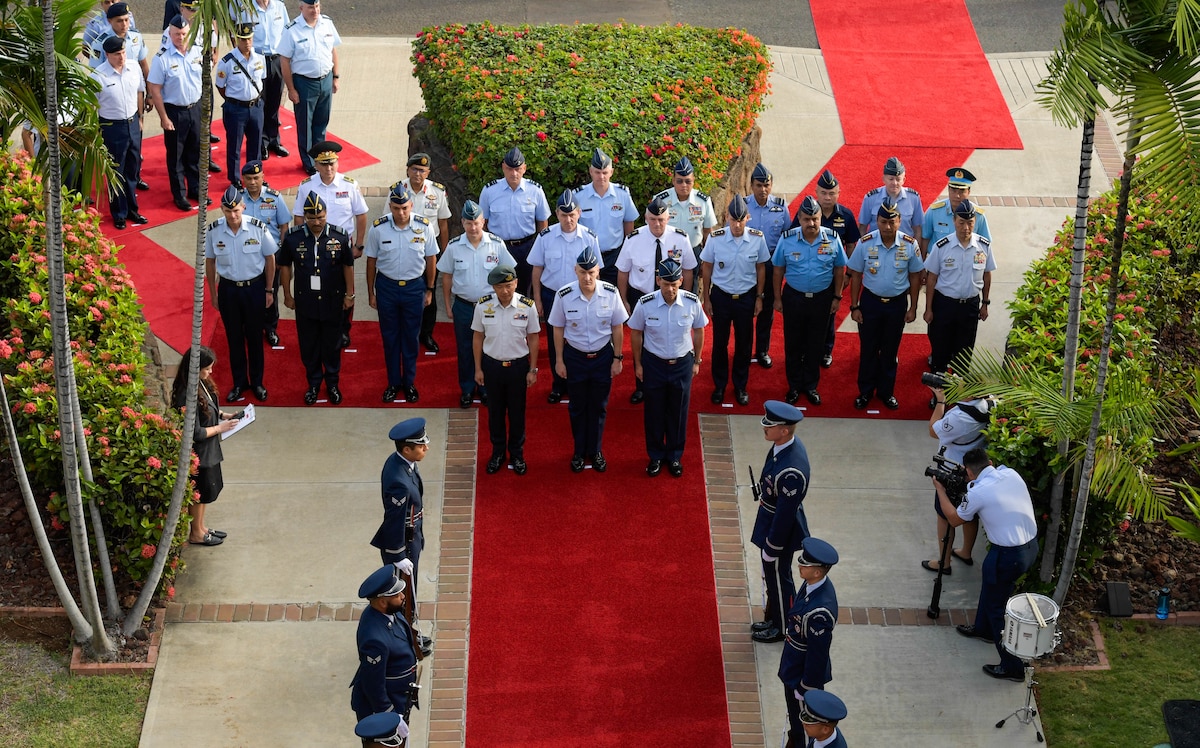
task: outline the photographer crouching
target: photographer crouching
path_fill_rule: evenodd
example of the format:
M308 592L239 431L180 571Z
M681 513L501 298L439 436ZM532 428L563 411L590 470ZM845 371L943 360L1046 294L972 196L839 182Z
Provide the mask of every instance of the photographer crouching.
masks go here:
M933 481L943 515L952 526L957 527L978 517L991 544L982 566L982 583L974 625L957 625L956 630L963 636L992 642L1001 656L999 665L983 665L983 672L992 677L1020 682L1024 679L1023 663L1003 647L1001 640L1003 634L1005 607L1014 590L1016 580L1033 566L1038 550L1037 529L1030 495L1022 477L1007 466L994 467L984 448L973 448L964 455L962 464L969 480L965 497L956 508L951 501L945 486L935 477Z

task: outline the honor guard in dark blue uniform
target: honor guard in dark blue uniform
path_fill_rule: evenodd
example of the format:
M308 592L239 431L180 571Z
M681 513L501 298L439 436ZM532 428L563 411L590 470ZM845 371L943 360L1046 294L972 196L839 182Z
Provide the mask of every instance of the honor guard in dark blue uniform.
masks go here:
M858 249L847 261L851 272L850 309L853 320L859 325L860 357L857 381L859 393L854 402L855 409L865 409L872 396L878 396L886 408L896 410L900 406L894 395L898 353L905 325L916 320L920 274L924 266L915 239L899 232L900 212L890 200L884 200L877 212L877 229L863 237Z
M240 174L243 137L246 145L246 161L257 161L261 156L263 121L263 89L266 73L265 59L253 49L254 24L246 22L236 25L236 47L221 58L215 69L216 87L223 100L222 113L226 136L227 160L226 166L231 183L241 188Z
M499 237L485 230L485 225L480 206L469 200L463 205L462 222L464 233L448 244L446 250L437 261L437 270L442 273L442 290L447 315L453 319L456 342L457 370L460 389L460 408L469 408L476 394L484 406L488 404L486 388L476 384L474 363L472 322L476 303L492 290L488 280L490 272L501 264L517 267L517 262ZM520 279L518 268L518 287Z
M764 620L751 625L752 640L765 643L779 641L783 638L783 618L795 594L791 565L793 556L809 533L807 522L802 503L806 495L810 477L809 462L804 444L795 436L796 424L803 419L803 413L792 405L771 399L765 403L765 414L761 421L765 439L772 443L760 474L756 495L759 505L750 541L761 550L765 591Z
M515 145L505 154L502 165L504 176L489 183L480 193L479 204L485 222L484 229L503 240L510 254L515 258L518 275L518 293L530 294L532 270L528 262L528 256L537 235L547 227L551 210L542 187L536 182L524 178L527 167L524 155Z
M359 665L351 684L351 706L358 718L364 721L373 714L389 713L398 715L405 724L416 701L418 674L413 628L403 615L405 584L392 565L388 564L374 572L363 582L358 591L359 597L369 601L359 620L356 639L359 659ZM393 734L400 730L400 725L394 725Z
M402 748L409 734L409 728L400 715L393 712L382 712L371 715L360 720L355 729L355 734L362 739L364 748Z
M113 34L104 39L102 46L107 59L93 71L92 76L100 85L98 96L98 114L102 139L121 179L114 189L109 190L110 211L114 225L118 230L126 228L126 220L139 225L149 223L139 212L137 194L141 156L141 116L145 93L145 85L138 64L127 58L124 39Z
M567 188L559 197L556 206L557 224L539 232L528 259L532 269L533 300L537 303L539 320L544 321L551 310L557 291L574 280L575 259L587 248L601 252L597 234L580 223L581 210L575 193ZM550 333L547 337L549 359L551 363L552 385L547 401L552 404L560 402L567 389L566 381L555 372L553 362L557 360L554 336Z
M354 304L355 286L353 269L354 257L348 236L340 229L327 223L327 207L319 195L311 193L306 197L304 209L305 224L293 228L284 235L278 259L285 306L295 310L299 352L306 371L308 388L304 396L305 405L317 403L320 384L324 380L330 403L337 405L342 401L339 383L343 310Z
M599 279L611 283L617 283L616 261L625 236L634 231L637 211L627 186L612 182L613 170L613 159L600 148L594 148L589 166L590 183L579 187L574 191L580 210L579 223L594 233L598 238L603 266Z
M555 364L559 375L567 380L570 393L569 412L575 450L570 463L573 472L583 472L587 458L597 472L605 472L607 464L602 452L603 432L612 380L622 369L623 324L628 320L628 314L615 286L599 280L599 255L589 247L576 260L576 280L560 289L548 319L553 331L558 358Z
M796 593L795 601L786 617L785 640L778 675L783 684L789 720L789 739L799 740L804 733L801 717L800 700L807 701L807 692L822 689L832 678L830 652L833 630L838 618L838 605L835 589L828 577L829 569L839 561L838 553L828 542L809 536L803 542L798 564L803 581Z
M292 217L281 193L265 184L263 165L261 161L253 160L242 167L241 176L243 187L244 215L256 218L266 224L277 244L281 244L283 236L290 226ZM277 330L279 316L278 293L280 282L279 263L277 262L275 276L270 286L274 303L267 308L264 326L265 339L273 347L280 345Z
M886 197L890 197L901 213L900 231L917 239L921 240L924 215L919 194L914 190L904 186L905 176L905 166L894 156L885 161L883 172L884 185L874 189L867 193L862 203L858 218L860 232L864 234L875 229L875 220L878 207Z
M806 740L803 744L804 748L847 748L847 743L838 727L838 723L846 718L848 711L843 701L835 695L823 690L812 690L806 694L804 702L800 706L800 720ZM800 742L793 742L794 748L800 748Z
M432 243L435 243L439 258L446 248L450 239L448 221L451 216L445 187L441 184L428 179L431 168L431 158L427 153L417 152L408 157L406 168L406 177L391 187L405 186L414 197L414 213L427 219ZM423 312L419 341L422 346L432 353L437 353L440 349L433 336L437 318L437 303L430 303Z
M659 290L640 299L628 321L635 371L642 380L645 391L644 427L649 461L645 472L652 477L658 474L665 462L671 475L679 478L683 473L682 456L684 452L692 381L700 366L704 340L704 330L708 320L699 298L689 291L682 290L682 266L674 259L663 259L657 269Z
M694 167L685 155L675 165L673 171L672 188L659 193L654 197L667 205L670 225L684 232L687 236L692 248L692 260L698 260L701 249L717 222L714 208L709 195L694 189L695 181ZM685 289L695 291L694 283L685 282Z
M371 541L371 545L379 549L384 563L394 565L399 573L410 578L413 601L416 602L420 555L424 546L423 523L423 482L417 465L428 453L429 437L425 431L425 418L411 418L396 424L389 432L389 438L395 443L395 451L387 459L381 473L381 483L384 517L380 527ZM418 635L419 644L424 651L429 647L429 638Z
M786 203L783 198L771 194L773 175L763 164L757 163L751 177L752 199L746 199L749 213L749 226L763 233L769 254L773 252L783 232L787 229L790 217ZM763 285L762 311L758 314L755 324L754 358L762 368L770 368L773 364L769 351L775 313L773 289L768 267L768 274Z
M989 240L974 232L976 209L971 200L963 199L955 210L955 234L943 237L935 242L925 262L926 278L926 297L924 319L929 326L929 336L932 348L932 371L944 372L962 356L969 358L974 346L979 322L987 319L992 272L996 267Z
M854 214L849 208L839 203L840 183L827 168L818 179L816 187L817 201L821 208L821 226L833 230L841 239L844 251L848 257L852 256L856 245L861 237L861 231ZM824 355L821 365L824 369L831 367L833 362L833 352L836 341L836 313L831 313L829 317ZM790 227L800 227L800 217L799 212ZM849 281L847 277L838 293L843 294Z
M208 225L205 249L206 273L211 297L222 318L230 351L230 367L234 384L227 396L228 403L241 399L242 391L251 390L259 401L266 401L269 393L263 385L264 354L263 349L265 310L274 301L266 280L274 278L278 246L268 227L261 220L243 216L244 203L241 191L231 185L222 196L221 206L224 217Z
M287 87L289 101L294 105L297 142L304 171L311 175L317 172L310 149L325 139L331 111L333 96L338 91L339 63L337 48L341 43L341 39L332 20L321 13L319 0L300 0L300 14L284 27L278 48L283 83Z
M785 399L790 404L797 402L802 392L811 404L820 405L818 386L829 315L835 313L841 301L846 259L840 239L835 232L820 225L820 206L811 196L806 196L799 207L800 228L790 229L783 234L772 258L776 308L783 314L785 344L785 366L789 389Z
M533 299L515 293L517 280L515 267L500 264L487 275L494 292L481 298L475 307L472 323L475 382L488 392L488 416L492 453L486 467L487 474L494 474L504 466L507 453L517 475L524 475L528 468L523 455L526 430L526 393L537 381L537 362L540 324Z
M163 131L170 188L176 207L182 210L191 210L193 206L188 201L199 201L200 114L202 50L198 47L186 45L190 24L177 14L171 21L167 30L171 43L163 47L153 58L147 80L147 87L158 114Z
M730 326L734 335L732 374L736 403L746 405L750 402L747 390L754 331L754 317L763 312L764 288L767 284L765 265L771 258L763 232L747 226L750 216L746 200L736 193L727 210L728 226L713 232L701 253L702 273L701 295L705 310L712 318L714 327L711 369L714 387L711 399L714 404L722 404L730 374L729 348Z
M431 236L427 219L413 213L413 195L401 185L390 193L388 206L390 213L375 220L367 235L365 254L367 258L366 277L370 307L377 309L388 381L382 398L383 402L393 402L399 391L404 390L408 402L415 403L419 396L415 386L416 366L419 352L418 339L424 308L433 302L433 285L436 274L435 263L437 248Z
M242 11L240 20L251 23L254 29L253 50L264 59L265 75L263 82L263 125L260 149L261 159L266 161L272 153L281 157L289 156L289 152L282 144L279 137L280 131L279 112L284 86L281 68L280 48L284 30L289 21L286 6L281 0L254 0L249 13Z

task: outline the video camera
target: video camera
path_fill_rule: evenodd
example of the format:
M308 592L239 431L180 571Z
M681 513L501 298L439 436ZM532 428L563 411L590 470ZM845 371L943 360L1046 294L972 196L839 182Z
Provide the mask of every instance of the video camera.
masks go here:
M963 466L953 462L942 455L938 454L932 457L933 464L925 468L924 475L935 479L944 486L948 498L953 506L958 507L966 496L968 480L966 470Z
M921 376L921 383L928 387L936 389L945 389L954 378L950 375L940 373L924 372Z

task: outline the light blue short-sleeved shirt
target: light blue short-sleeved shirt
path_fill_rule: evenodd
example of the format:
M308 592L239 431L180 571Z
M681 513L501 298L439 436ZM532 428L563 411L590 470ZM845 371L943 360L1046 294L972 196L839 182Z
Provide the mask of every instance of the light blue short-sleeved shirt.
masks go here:
M937 276L935 290L946 296L957 299L966 299L979 296L982 290L985 273L995 270L995 265L989 241L973 233L964 247L955 234L945 237L932 244L924 268Z
M901 214L900 232L915 236L923 225L924 215L919 194L910 188L902 186L900 194L894 201ZM868 231L874 231L876 227L876 220L877 212L887 195L886 188L881 186L868 192L864 198L858 216L858 223L866 225Z
M451 291L455 296L474 302L494 291L488 280L489 272L500 264L515 266L515 261L503 241L490 232L484 232L478 247L473 247L465 233L450 242L437 263L438 272L452 276Z
M700 256L701 263L712 263L712 283L728 294L744 294L757 290L757 271L759 263L765 263L772 259L763 233L757 229L745 228L741 237L735 237L727 226L712 233Z
M265 224L254 218L243 216L241 228L236 234L230 229L225 218L218 219L209 225L206 235L205 254L206 259L214 259L216 271L220 278L233 281L246 281L255 279L264 273L266 258L275 254L277 250L277 244Z
M864 286L874 294L886 299L908 293L910 289L909 273L919 273L924 267L917 243L913 237L898 232L891 246L885 245L877 230L863 236L847 263L848 268L862 274Z
M772 257L774 267L784 267L787 284L794 290L806 293L816 293L830 288L835 268L846 266L847 259L839 237L833 230L822 227L812 244L804 239L802 229L798 227L784 232Z
M285 26L277 52L283 57L289 58L292 74L313 78L322 78L333 70L333 49L341 44L341 39L332 20L322 14L311 28L304 19L303 15L299 15L289 24Z
M563 328L564 341L577 350L585 352L596 351L611 343L612 331L627 321L629 315L615 285L599 280L590 300L583 296L577 280L560 289L547 319L549 325Z
M181 53L174 45L167 45L154 56L151 62L147 79L148 83L162 86L162 99L164 103L179 106L189 106L199 101L201 94L201 76L202 52L199 47L194 46Z
M479 202L482 214L487 222L487 230L504 240L522 239L536 233L536 222L549 220L550 208L542 187L536 182L523 178L515 190L509 187L504 178L491 181L481 192Z
M426 267L426 257L437 255L437 247L429 230L427 221L423 216L412 215L406 227L398 227L390 213L373 222L367 234L364 255L369 258L376 258L376 271L392 280L413 280L424 276Z
M635 305L628 321L629 328L643 332L643 348L655 356L665 359L681 358L694 350L692 331L706 326L709 321L696 294L680 289L673 304L667 304L660 290L645 296Z
M746 202L749 216L748 227L762 232L769 252L773 252L783 232L790 226L791 218L786 203L782 198L772 195L768 197L766 205L759 206L755 197L751 195L746 198Z
M586 246L599 253L600 247L596 235L589 229L580 224L573 233L564 233L560 224L556 224L539 233L527 259L530 266L544 268L539 281L543 289L556 291L576 279L574 268L578 257Z
M590 183L575 189L575 196L581 210L579 222L596 234L602 253L619 249L625 236L624 222L636 222L638 214L630 193L624 185L611 182L605 195L601 196L597 193L593 185Z

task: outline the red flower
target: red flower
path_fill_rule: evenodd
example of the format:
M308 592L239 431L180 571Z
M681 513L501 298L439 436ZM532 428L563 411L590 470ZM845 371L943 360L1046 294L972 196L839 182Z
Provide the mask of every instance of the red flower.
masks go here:
M545 141L548 137L546 133L542 131L538 131L535 136L541 141Z
M155 555L156 551L156 546L148 544L143 544L141 551L141 558L151 558Z

